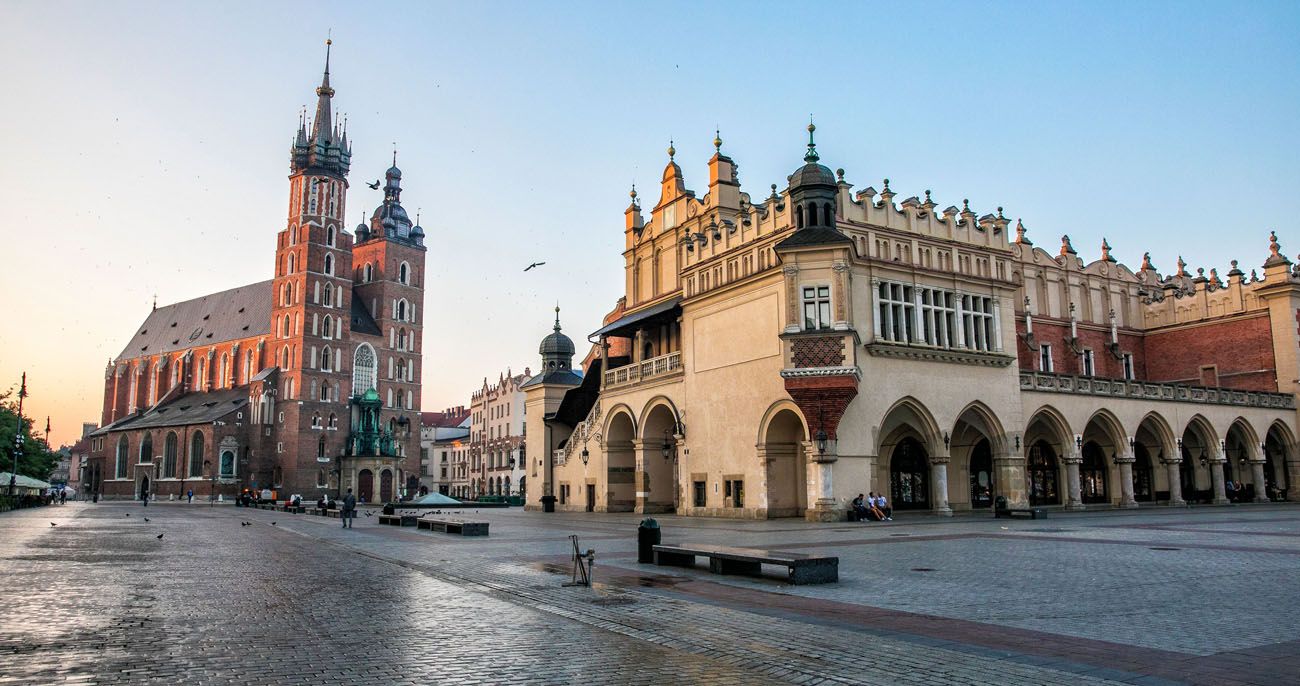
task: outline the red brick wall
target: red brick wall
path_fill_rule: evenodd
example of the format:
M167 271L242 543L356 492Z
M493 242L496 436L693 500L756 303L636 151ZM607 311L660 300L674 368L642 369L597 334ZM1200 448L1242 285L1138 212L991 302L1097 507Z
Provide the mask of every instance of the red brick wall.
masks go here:
M816 433L819 429L824 429L831 440L836 439L838 424L847 406L858 393L857 380L853 375L835 375L833 376L795 377L785 379L785 388L809 423L811 435L815 437Z
M1069 324L1044 321L1034 318L1034 334L1036 343L1046 343L1051 344L1054 372L1064 374L1081 374L1082 357L1073 351L1067 342L1070 334ZM1081 325L1077 327L1080 348L1094 350L1095 376L1106 378L1123 378L1122 361L1114 357L1107 347L1110 342L1110 329L1094 329ZM1146 359L1146 342L1142 334L1125 332L1121 330L1118 334L1121 353L1132 353L1134 360L1134 372L1137 379L1147 378ZM1017 323L1017 351L1019 367L1023 370L1038 371L1039 352L1030 350L1024 338L1025 326L1023 318L1018 318Z
M1276 365L1272 343L1271 322L1266 310L1256 315L1168 330L1147 333L1148 371L1150 380L1203 384L1202 366L1217 365L1218 385L1227 388L1277 392Z

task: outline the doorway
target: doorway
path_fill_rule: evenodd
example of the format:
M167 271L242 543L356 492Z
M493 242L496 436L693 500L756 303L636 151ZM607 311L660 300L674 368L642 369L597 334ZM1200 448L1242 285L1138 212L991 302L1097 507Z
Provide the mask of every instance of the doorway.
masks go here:
M586 512L595 512L596 496L596 484L586 484Z
M893 508L897 510L929 509L928 461L926 451L920 442L909 436L901 440L894 448L890 462L890 479Z
M360 501L364 503L372 502L374 493L374 476L370 469L362 469L358 475L358 492L357 496Z

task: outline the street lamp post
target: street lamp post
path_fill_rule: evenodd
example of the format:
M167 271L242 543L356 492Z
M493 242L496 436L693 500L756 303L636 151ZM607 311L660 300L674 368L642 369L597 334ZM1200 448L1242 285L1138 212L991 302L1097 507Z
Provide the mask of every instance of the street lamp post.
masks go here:
M18 469L20 455L21 455L24 442L23 435L23 418L22 411L23 399L27 396L26 383L26 375L24 371L22 376L22 380L19 393L19 398L17 416L17 426L14 450L13 467L9 484L9 495L13 497L16 493L16 477Z
M215 485L216 481L215 474L210 474L210 484L211 482L209 502L210 500L210 507L212 506L215 500ZM202 464L205 473L209 472L211 462L208 460L204 460Z

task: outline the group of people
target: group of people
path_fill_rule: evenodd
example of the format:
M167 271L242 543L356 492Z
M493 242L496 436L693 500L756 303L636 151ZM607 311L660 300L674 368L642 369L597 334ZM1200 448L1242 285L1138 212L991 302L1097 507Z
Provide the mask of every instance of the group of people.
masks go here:
M892 509L888 504L886 496L872 492L867 495L860 494L850 503L859 521L892 521Z

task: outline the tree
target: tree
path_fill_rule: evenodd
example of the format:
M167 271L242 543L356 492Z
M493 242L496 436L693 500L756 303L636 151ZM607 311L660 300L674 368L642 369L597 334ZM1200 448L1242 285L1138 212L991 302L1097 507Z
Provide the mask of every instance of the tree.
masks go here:
M24 416L21 429L23 438L22 451L18 464L17 474L47 481L59 457L50 448L45 437L38 438L31 435L32 419ZM13 389L0 394L0 471L12 471L16 436L19 430L17 402ZM8 487L7 480L0 484L0 493L4 492Z

